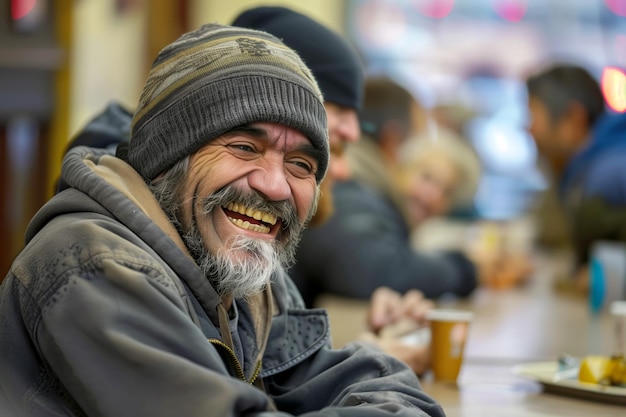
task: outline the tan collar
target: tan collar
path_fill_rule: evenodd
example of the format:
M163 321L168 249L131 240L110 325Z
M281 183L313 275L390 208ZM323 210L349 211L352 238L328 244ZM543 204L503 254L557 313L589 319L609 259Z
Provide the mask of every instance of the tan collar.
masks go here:
M100 157L97 164L89 158L84 159L85 164L97 174L121 192L139 208L163 230L169 238L173 240L180 249L186 254L190 256L178 232L172 224L156 199L139 174L128 164L122 160L113 156L105 155Z
M129 164L116 157L105 155L96 163L88 158L83 161L93 171L121 192L128 198L160 227L176 244L187 256L191 257L179 234L142 178ZM270 285L266 290L248 299L249 306L254 322L260 354L262 356L268 339L274 308L273 298ZM222 297L222 304L226 311L231 307L232 297Z

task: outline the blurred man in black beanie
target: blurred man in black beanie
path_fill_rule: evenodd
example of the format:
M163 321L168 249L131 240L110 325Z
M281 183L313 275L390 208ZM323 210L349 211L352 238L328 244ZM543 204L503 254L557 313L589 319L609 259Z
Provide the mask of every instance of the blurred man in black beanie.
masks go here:
M330 151L331 155L328 172L321 184L322 193L316 214L311 221L310 226L320 226L331 216L334 206L331 192L334 183L349 180L351 176L349 165L344 153L347 146L358 141L361 136L359 119L364 93L364 67L356 51L343 37L309 17L284 7L257 7L245 11L233 20L233 25L265 31L279 38L288 46L294 49L312 71L322 92L328 120ZM369 328L377 333L388 325L393 325L407 318L411 321L422 322L425 312L432 307L432 302L424 299L421 292L414 290L401 294L389 288L380 287L372 294L368 319ZM300 246L296 254L296 263L288 273L298 287L308 307L314 307L315 298L320 292L320 282L312 278L307 267L300 260L308 257L306 244L311 232L309 227L303 234ZM403 360L419 375L429 365L424 346L409 346L398 340L381 340L369 333L361 338L377 344L386 352Z
M329 139L332 156L327 175L321 186L325 197L320 200L318 211L311 224L316 225L321 223L330 216L333 207L331 190L333 182L346 180L349 176L349 168L343 154L346 146L357 141L360 136L358 113L361 108L363 96L364 68L358 52L343 37L309 17L284 7L267 7L263 6L246 10L234 19L231 25L265 31L277 37L297 52L312 71L322 92L328 120Z
M360 110L363 93L363 66L357 53L344 38L309 17L284 7L258 7L244 11L231 23L235 26L251 28L268 32L279 38L288 46L297 51L315 76L324 97L325 101L356 110Z

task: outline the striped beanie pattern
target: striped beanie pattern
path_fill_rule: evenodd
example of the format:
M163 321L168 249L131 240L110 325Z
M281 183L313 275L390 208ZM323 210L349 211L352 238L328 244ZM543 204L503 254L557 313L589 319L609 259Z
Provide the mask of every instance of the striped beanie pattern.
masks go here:
M303 133L320 152L319 166L316 177L319 184L327 169L329 154L326 114L321 93L311 72L296 53L270 34L254 30L214 24L208 24L182 36L160 52L153 64L132 121L132 131L125 158L145 180L150 181L210 141L234 128L255 122L273 122L293 128Z

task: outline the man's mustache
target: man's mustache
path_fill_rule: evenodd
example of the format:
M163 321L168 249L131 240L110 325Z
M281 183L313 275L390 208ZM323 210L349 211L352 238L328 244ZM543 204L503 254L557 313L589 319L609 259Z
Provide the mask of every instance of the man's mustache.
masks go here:
M230 202L235 203L242 204L247 208L271 214L280 219L282 226L282 230L287 230L294 225L298 225L299 221L296 208L291 202L286 200L278 201L273 201L269 200L256 191L243 191L231 185L229 185L202 199L202 208L204 213L208 213L217 207L226 207Z

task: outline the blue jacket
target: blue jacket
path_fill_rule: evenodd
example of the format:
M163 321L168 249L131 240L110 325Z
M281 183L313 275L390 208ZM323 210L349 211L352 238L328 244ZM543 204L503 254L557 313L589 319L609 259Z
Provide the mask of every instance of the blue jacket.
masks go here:
M587 262L592 244L599 240L626 241L626 113L607 113L594 124L588 145L577 154L568 164L560 182L560 195L569 217L574 246L579 263Z
M564 199L579 186L580 197L599 197L613 206L626 206L626 113L607 113L595 123L588 145L575 156L567 166L561 181L560 189Z

